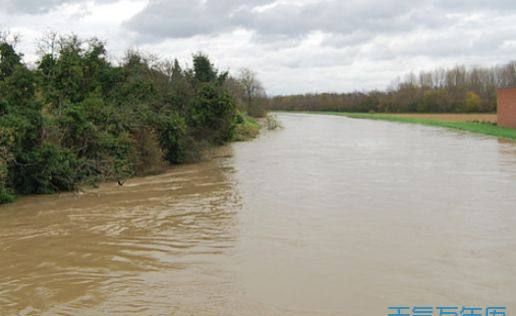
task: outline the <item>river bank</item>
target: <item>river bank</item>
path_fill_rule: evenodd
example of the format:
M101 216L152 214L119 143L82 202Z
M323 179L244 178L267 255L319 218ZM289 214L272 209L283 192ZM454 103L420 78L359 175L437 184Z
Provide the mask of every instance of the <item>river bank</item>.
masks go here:
M271 130L277 128L270 125L270 120L275 120L274 115L268 115L264 118L254 118L246 114L241 114L241 121L237 124L231 141L222 145L212 145L203 149L197 161L172 165L162 165L156 172L145 175L134 176L124 180L123 184L116 181L103 181L93 184L85 184L76 188L76 190L56 192L52 194L26 194L20 195L3 203L0 203L0 207L10 211L12 209L6 205L16 202L13 206L18 207L23 205L22 201L31 201L39 196L47 196L50 200L54 194L60 198L74 198L86 195L98 198L100 192L108 191L112 191L119 187L123 187L132 186L136 183L142 182L146 179L156 177L160 178L169 176L178 170L199 164L205 164L210 162L227 156L231 156L231 144L234 143L251 141L260 135L262 129Z
M262 128L268 128L266 124L266 119L256 119L244 113L240 114L240 120L236 125L232 137L228 143L221 145L210 144L205 146L200 152L196 160L178 164L166 164L164 161L154 168L153 172L149 172L141 175L133 175L117 183L114 179L108 179L93 183L84 183L75 187L70 190L64 190L53 192L46 192L46 194L29 194L7 195L3 196L0 190L0 206L15 202L21 197L29 197L37 195L51 195L56 194L59 196L75 196L89 192L96 192L100 187L111 186L123 186L126 182L131 182L136 179L141 179L150 176L156 176L168 174L178 166L192 164L209 161L217 158L223 153L227 151L228 145L234 142L242 142L249 141L255 138L259 135Z
M430 118L428 115L424 116L417 114L394 114L372 113L359 113L337 112L307 112L310 113L328 115L346 116L350 118L359 119L379 120L403 123L417 124L440 127L459 130L501 138L513 140L516 140L516 129L506 128L497 126L491 121L470 120L450 119L450 114L442 114L444 118L439 118L439 114L433 114ZM467 119L467 114L462 116Z

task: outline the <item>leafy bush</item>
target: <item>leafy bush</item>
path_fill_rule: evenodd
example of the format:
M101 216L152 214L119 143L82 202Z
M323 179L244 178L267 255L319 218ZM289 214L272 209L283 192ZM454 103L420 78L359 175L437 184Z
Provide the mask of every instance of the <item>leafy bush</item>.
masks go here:
M15 197L7 188L0 186L0 204L5 203L10 203L14 201Z
M80 169L81 163L71 151L51 144L43 144L41 147L27 153L22 153L16 160L18 161L12 167L10 171L11 181L18 192L25 194L35 193L40 194L45 194L63 191L70 191L76 189L76 185L81 181L81 173Z
M4 158L5 153L0 152L0 204L5 203L11 202L14 200L14 196L11 191L7 188L6 183L8 174L8 170L6 162ZM0 146L0 151L2 150Z
M185 120L178 113L171 113L168 115L163 116L158 119L158 124L159 142L164 152L166 160L171 163L180 163L185 161L187 148L187 126Z
M228 72L219 73L206 55L200 54L193 56L193 69L181 69L178 62L162 61L131 51L120 66L113 65L107 60L104 43L94 39L84 41L75 36L55 37L49 39L49 51L43 53L36 69L29 69L9 43L0 42L0 203L10 201L14 194L47 193L74 190L81 184L93 184L103 180L116 180L121 184L131 176L160 172L165 160L170 163L179 163L199 159L204 148L233 139L237 118L237 112L234 97L228 93Z
M193 101L190 107L190 122L194 129L195 136L199 139L208 139L215 143L221 143L231 140L236 123L236 106L233 99L229 94L213 84L203 84L197 96Z

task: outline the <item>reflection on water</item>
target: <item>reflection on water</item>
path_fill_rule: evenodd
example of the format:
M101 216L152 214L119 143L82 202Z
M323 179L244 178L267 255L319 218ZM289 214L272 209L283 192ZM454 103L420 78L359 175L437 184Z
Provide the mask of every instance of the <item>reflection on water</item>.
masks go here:
M25 198L0 210L0 314L56 315L384 315L389 305L506 305L510 311L516 309L516 206L516 144L481 136L421 126L313 115L281 114L280 118L286 129L263 134L256 142L233 144L233 155L204 163L178 167L163 175L132 180L123 187L108 185L84 194Z

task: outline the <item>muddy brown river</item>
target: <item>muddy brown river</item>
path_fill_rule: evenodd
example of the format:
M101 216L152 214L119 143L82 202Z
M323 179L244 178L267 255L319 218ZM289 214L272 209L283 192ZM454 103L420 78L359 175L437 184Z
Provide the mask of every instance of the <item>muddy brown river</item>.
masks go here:
M213 161L176 167L162 175L130 180L122 187L108 183L85 193L20 198L16 203L0 207L0 315L355 315L386 315L388 305L455 306L506 306L510 315L516 312L516 143L470 134L431 127L318 115L279 114L285 129L263 133L256 141L235 144L223 149Z

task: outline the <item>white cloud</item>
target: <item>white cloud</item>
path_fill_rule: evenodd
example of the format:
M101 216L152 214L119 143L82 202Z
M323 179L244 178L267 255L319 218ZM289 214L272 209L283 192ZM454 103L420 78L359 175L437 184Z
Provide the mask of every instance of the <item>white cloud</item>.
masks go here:
M459 64L492 65L506 62L514 58L516 5L510 0L422 0L417 2L406 0L351 0L347 1L325 0L179 0L168 1L148 0L91 0L67 1L63 0L23 1L0 0L0 25L22 34L24 40L21 47L29 61L34 59L35 40L48 30L66 33L73 32L85 37L95 36L108 41L108 49L115 56L119 56L128 48L142 48L163 57L178 57L184 64L197 51L207 52L221 69L248 67L256 70L271 94L299 93L317 91L343 91L385 88L392 79L407 72Z
M121 55L132 43L129 32L121 27L122 23L142 10L148 1L142 0L133 0L111 1L103 1L54 1L47 1L47 3L56 3L53 7L46 6L46 10L32 10L12 12L0 9L0 26L21 35L22 41L19 47L25 55L25 60L32 63L36 58L36 43L46 32L56 32L64 34L74 33L82 37L96 37L108 41L108 48L114 55ZM28 5L18 7L20 11Z

